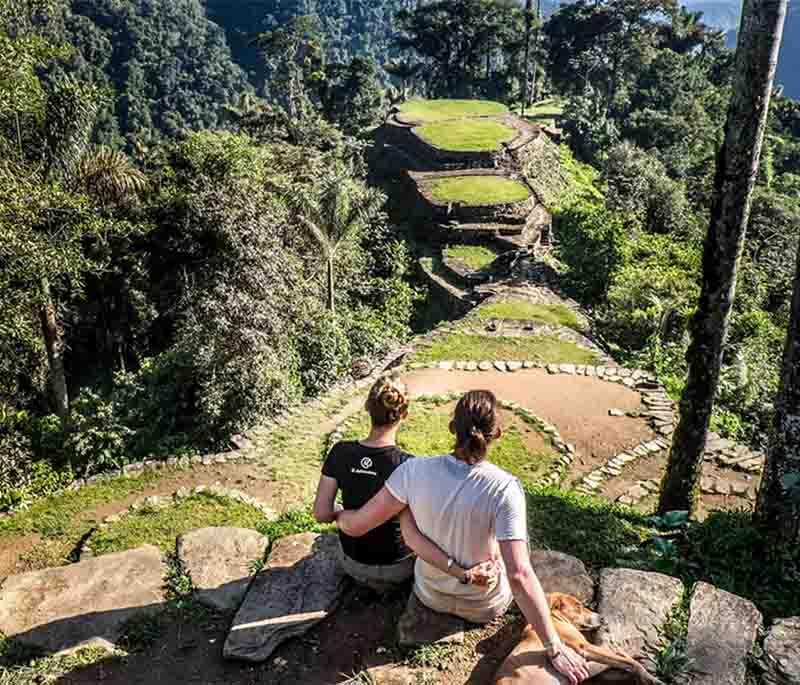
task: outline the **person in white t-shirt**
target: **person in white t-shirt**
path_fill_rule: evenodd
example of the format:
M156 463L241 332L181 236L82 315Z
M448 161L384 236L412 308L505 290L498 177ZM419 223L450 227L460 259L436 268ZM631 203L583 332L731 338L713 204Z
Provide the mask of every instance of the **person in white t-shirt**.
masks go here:
M432 610L454 614L474 623L486 623L503 614L514 598L527 620L541 638L553 668L575 685L589 676L584 659L560 641L552 622L546 598L530 563L526 519L526 502L520 483L515 477L489 462L487 458L489 445L501 436L496 398L490 391L477 390L466 393L457 404L450 427L456 442L453 454L406 461L394 471L380 491L360 509L341 512L337 518L337 526L349 536L359 537L398 514L405 541L418 555L415 567L414 595ZM495 560L500 571L498 579L487 587L470 583L470 573L453 574L452 569L455 565L466 569Z

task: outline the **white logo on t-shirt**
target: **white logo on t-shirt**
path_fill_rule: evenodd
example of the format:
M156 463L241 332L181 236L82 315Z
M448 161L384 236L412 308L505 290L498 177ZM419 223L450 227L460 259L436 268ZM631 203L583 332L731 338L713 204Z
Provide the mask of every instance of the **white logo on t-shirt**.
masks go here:
M364 457L361 461L361 467L365 469L367 469L371 468L373 463L370 457Z

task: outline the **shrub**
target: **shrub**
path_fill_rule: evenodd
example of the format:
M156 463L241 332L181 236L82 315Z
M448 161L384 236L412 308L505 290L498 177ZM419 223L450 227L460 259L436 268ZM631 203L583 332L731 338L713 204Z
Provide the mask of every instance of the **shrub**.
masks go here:
M30 434L31 422L26 412L16 411L7 405L0 403L0 511L20 506L37 497L45 496L59 490L73 479L70 471L58 472L48 462L36 459Z
M306 395L316 395L323 391L341 377L348 369L351 357L349 340L340 320L326 311L317 309L304 315L302 325L298 327L295 339L295 343L301 360L300 377Z
M699 296L697 277L699 270L700 251L693 245L675 241L669 236L643 234L630 244L629 258L612 274L606 301L601 311L599 324L606 335L627 350L640 350L654 337L663 341L679 339L683 333Z
M85 475L91 472L107 470L112 467L120 468L124 462L127 443L133 434L132 429L125 425L115 411L114 404L101 398L98 394L85 388L72 403L69 426L64 442L64 452L75 470Z
M560 213L557 226L559 258L569 267L568 282L584 301L596 304L602 300L609 288L613 275L627 260L630 247L631 223L623 216L595 202L580 200L571 204Z
M198 294L180 327L174 351L187 371L191 380L186 390L192 394L192 433L202 442L217 443L290 405L300 397L301 387L298 370L299 360L287 334L276 331L275 302L267 303L258 300L246 291L229 288L223 281L209 293Z

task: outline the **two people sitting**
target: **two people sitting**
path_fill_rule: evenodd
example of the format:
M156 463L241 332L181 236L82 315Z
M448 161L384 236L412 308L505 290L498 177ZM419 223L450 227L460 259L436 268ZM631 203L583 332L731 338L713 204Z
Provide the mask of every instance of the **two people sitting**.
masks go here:
M472 623L486 624L504 614L514 600L542 641L553 669L575 684L589 677L584 658L560 642L551 618L546 597L530 563L525 496L518 479L487 460L490 445L502 436L496 397L489 391L477 390L466 393L457 404L450 426L455 442L452 454L417 459L396 447L396 436L401 423L407 418L409 406L407 390L397 379L384 375L371 389L365 404L371 419L371 432L364 441L338 442L331 450L323 467L314 507L315 518L322 522L336 522L339 531L342 569L355 580L382 592L414 577L413 592L421 603L434 611L456 615ZM341 489L343 507L335 502Z

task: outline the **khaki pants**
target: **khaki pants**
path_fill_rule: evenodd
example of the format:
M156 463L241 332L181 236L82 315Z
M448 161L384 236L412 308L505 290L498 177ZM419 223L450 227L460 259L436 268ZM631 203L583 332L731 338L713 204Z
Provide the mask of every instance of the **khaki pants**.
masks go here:
M369 587L377 592L382 593L390 591L413 577L415 557L410 556L395 564L389 565L371 565L361 563L350 558L340 548L340 563L345 573L359 583Z

